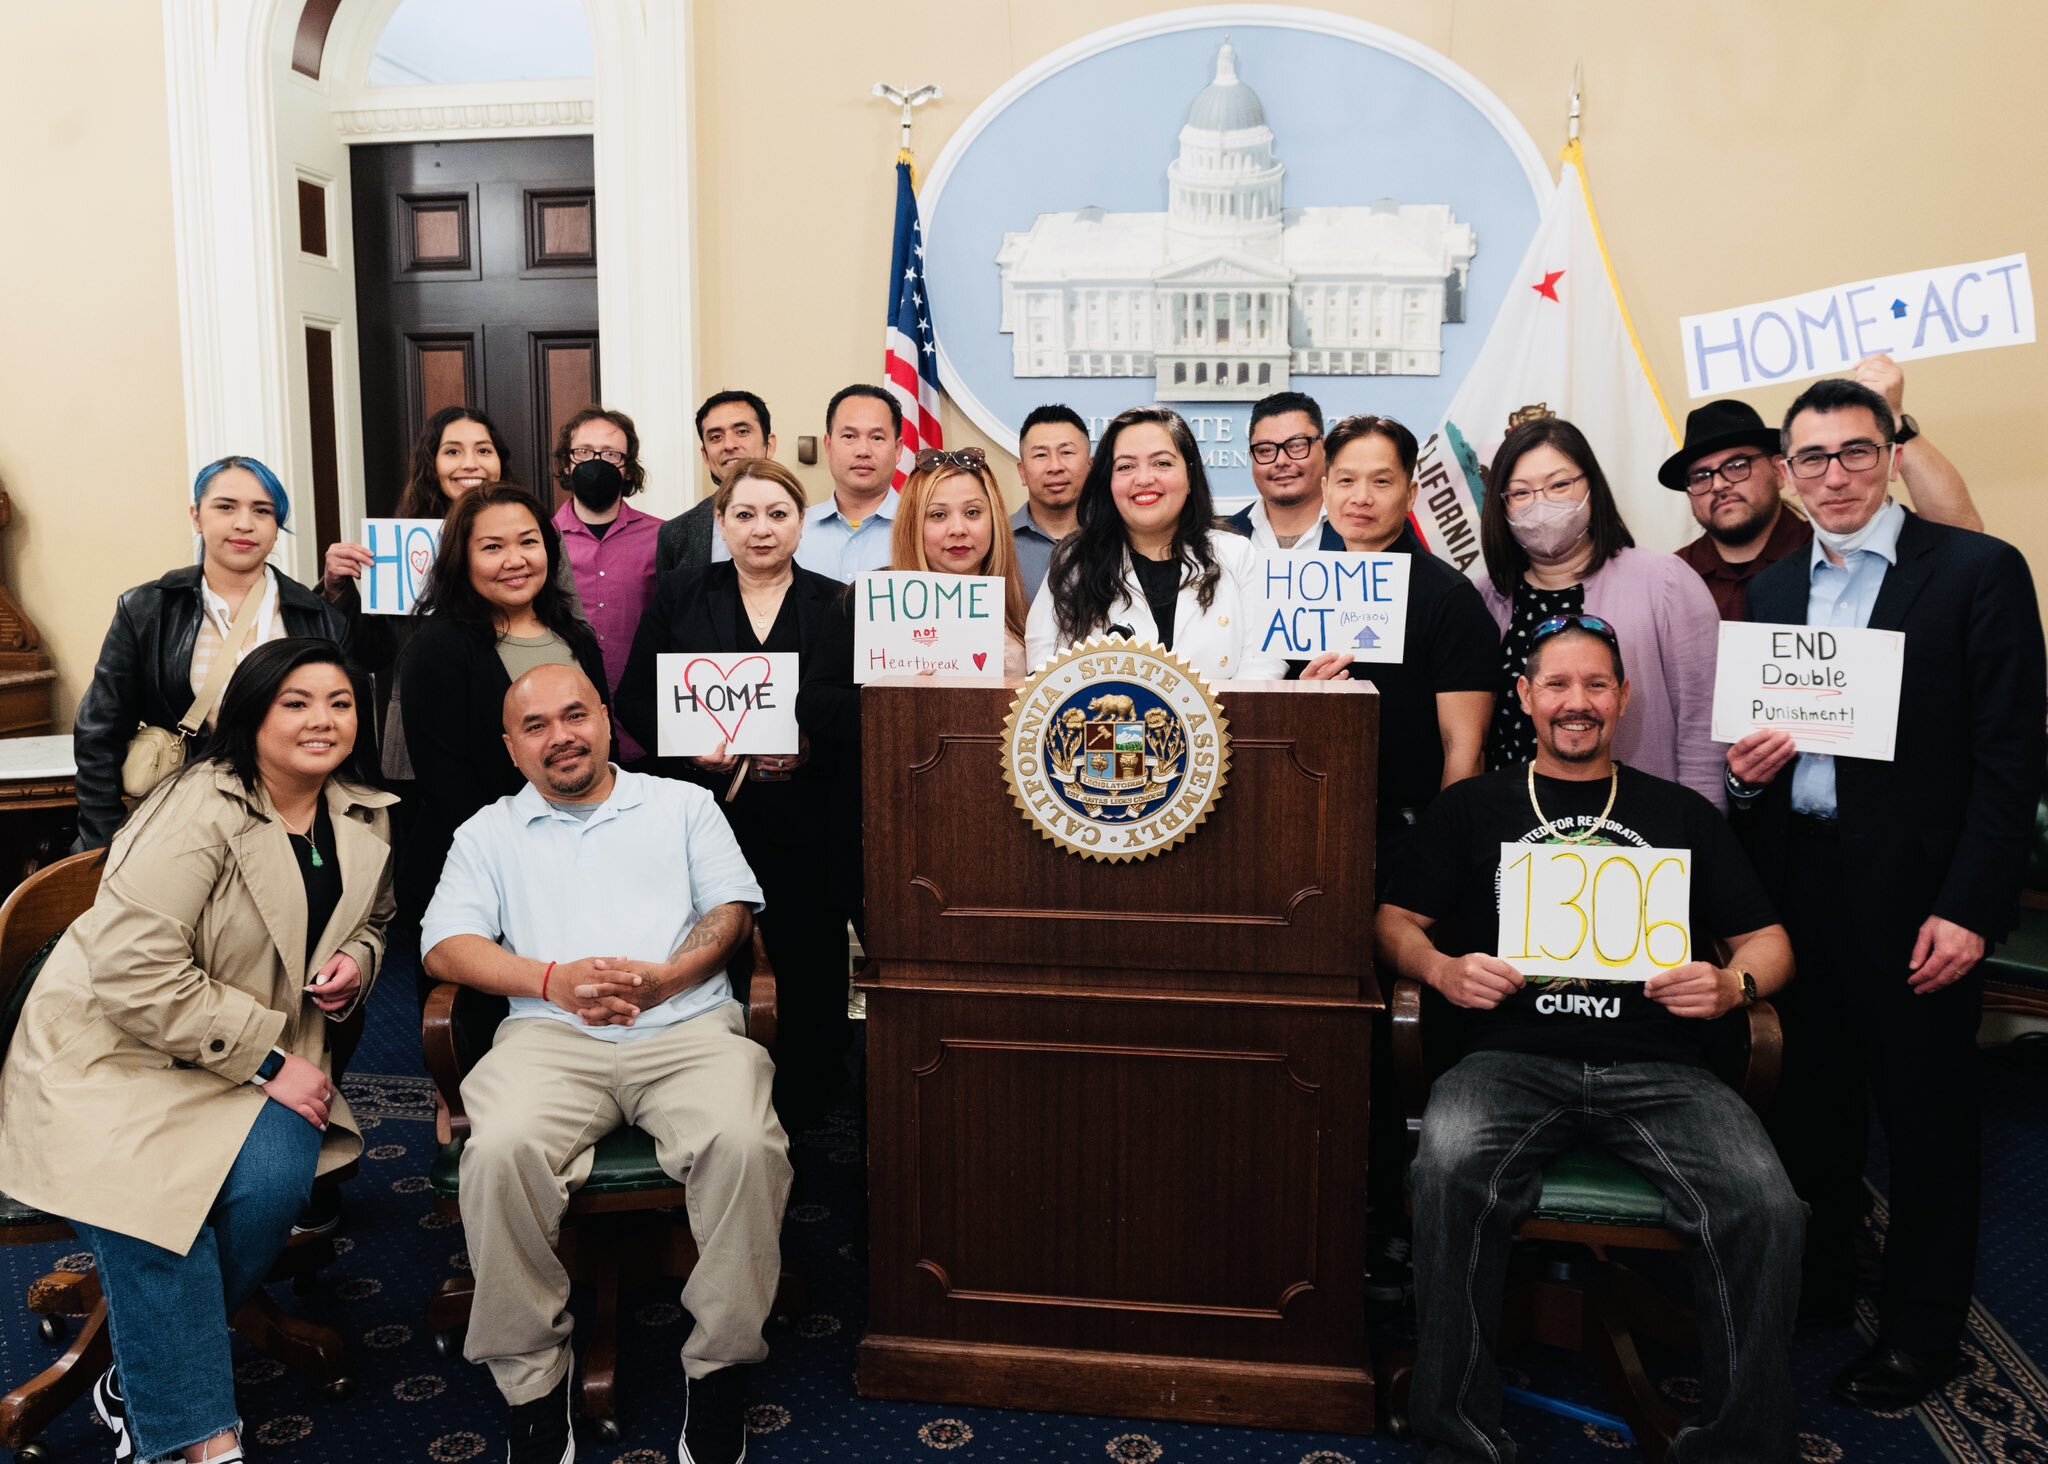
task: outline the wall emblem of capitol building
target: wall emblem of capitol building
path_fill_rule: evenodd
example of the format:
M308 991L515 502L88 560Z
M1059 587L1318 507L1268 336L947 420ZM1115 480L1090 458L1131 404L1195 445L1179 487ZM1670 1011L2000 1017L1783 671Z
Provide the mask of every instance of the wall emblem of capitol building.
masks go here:
M1151 377L1159 401L1248 401L1290 386L1293 376L1437 375L1442 371L1444 327L1464 321L1468 277L1478 246L1475 231L1443 203L1380 199L1365 206L1284 206L1285 168L1260 97L1240 74L1238 49L1227 40L1216 49L1213 79L1191 99L1166 176L1168 207L1162 212L1112 212L1096 206L1039 215L1028 230L1005 234L998 257L1002 331L1013 337L1013 369L1017 377Z
M1027 820L1046 838L1081 856L1115 862L1145 858L1176 846L1206 819L1225 783L1230 762L1227 719L1204 678L1180 658L1153 644L1100 636L1061 652L1031 676L1015 697L1004 731L1003 768L1013 798Z

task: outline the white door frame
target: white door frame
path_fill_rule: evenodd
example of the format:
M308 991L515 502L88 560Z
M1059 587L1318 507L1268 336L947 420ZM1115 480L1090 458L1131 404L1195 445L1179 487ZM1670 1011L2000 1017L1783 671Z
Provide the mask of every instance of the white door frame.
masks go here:
M297 212L279 186L275 92L302 0L163 0L172 186L189 472L229 452L252 454L277 468L296 497L310 509L310 482L293 482L292 364L294 320L285 308L286 220ZM584 0L592 29L600 358L606 403L635 415L651 474L649 508L671 514L686 506L695 446L694 188L690 100L692 0ZM361 77L332 74L367 49L347 39L388 14L396 0L347 0L334 21L321 85L360 117ZM451 107L403 134L415 138L588 131L592 125L567 109L513 116L504 129ZM308 584L318 574L312 533L304 532L278 551L288 570ZM344 478L344 523L360 522L360 483ZM351 141L386 140L394 132L358 122L339 134ZM342 455L361 461L359 443Z

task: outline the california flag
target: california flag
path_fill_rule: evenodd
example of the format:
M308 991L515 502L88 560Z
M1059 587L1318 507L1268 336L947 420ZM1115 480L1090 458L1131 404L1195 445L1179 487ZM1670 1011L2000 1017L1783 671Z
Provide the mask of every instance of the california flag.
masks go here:
M1415 518L1417 532L1434 553L1470 573L1481 574L1478 523L1492 457L1510 428L1534 417L1558 415L1578 425L1592 445L1638 546L1673 551L1696 533L1685 496L1662 487L1655 469L1675 449L1675 435L1613 278L1583 180L1578 142L1564 152L1561 177L1520 266L1516 281L1446 416L1422 450Z

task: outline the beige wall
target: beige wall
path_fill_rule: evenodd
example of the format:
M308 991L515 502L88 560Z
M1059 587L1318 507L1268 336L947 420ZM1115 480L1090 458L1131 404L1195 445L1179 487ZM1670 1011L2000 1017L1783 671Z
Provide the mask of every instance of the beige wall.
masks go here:
M1584 62L1589 174L1629 303L1676 411L1684 411L1677 317L1880 273L2028 250L2048 269L2048 91L2033 72L2048 49L2048 7L2008 4L1959 12L1921 0L1865 7L1847 24L1839 7L1791 7L1752 0L1680 7L1627 0L1343 0L1326 8L1395 28L1450 56L1503 98L1549 154L1562 142L1563 98L1575 60ZM85 685L117 592L184 560L184 432L168 172L162 20L157 0L96 0L91 6L0 5L0 125L14 214L0 241L0 481L15 499L4 570L57 659L64 719ZM771 400L786 462L838 384L879 373L882 275L892 208L893 111L866 95L874 80L942 83L948 96L920 114L917 151L928 164L975 105L1021 67L1089 31L1162 8L1129 0L900 0L886 11L835 0L696 0L700 376L705 389L746 384ZM1970 477L1989 526L2048 569L2048 507L2034 487L2048 429L2048 377L2037 346L1910 366L1907 405ZM949 442L980 440L964 419L949 413ZM1766 416L1782 409L1793 387L1758 395ZM814 495L824 492L823 469L803 469Z

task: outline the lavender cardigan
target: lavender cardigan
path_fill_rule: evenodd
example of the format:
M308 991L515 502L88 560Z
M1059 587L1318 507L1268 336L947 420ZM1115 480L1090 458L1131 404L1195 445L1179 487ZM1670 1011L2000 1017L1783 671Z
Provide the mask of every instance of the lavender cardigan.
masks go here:
M1698 574L1676 555L1626 548L1584 581L1584 612L1605 619L1616 629L1631 690L1630 705L1613 742L1614 757L1636 769L1690 787L1725 811L1724 752L1709 736L1720 621L1711 596ZM1479 581L1482 597L1504 635L1511 620L1511 604L1487 579Z

